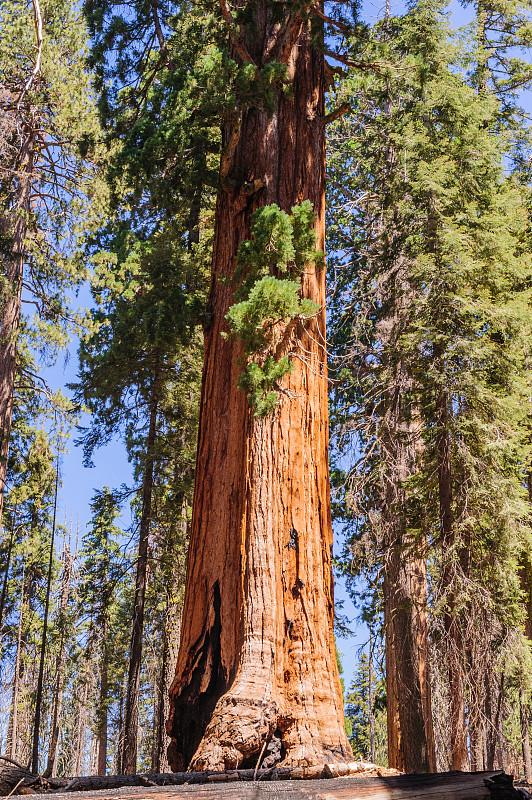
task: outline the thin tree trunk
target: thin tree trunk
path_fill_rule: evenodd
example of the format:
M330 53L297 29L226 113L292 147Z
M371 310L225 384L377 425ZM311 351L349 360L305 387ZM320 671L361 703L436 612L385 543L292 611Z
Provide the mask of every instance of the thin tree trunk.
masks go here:
M375 763L375 727L374 704L373 675L373 636L370 634L368 668L368 681L369 685L368 696L368 712L370 731L370 759L371 763Z
M105 555L104 572L102 578L102 593L99 617L100 653L100 662L99 666L100 680L99 699L97 713L97 774L105 777L107 769L108 706L108 695L109 691L108 680L109 653L108 632L109 605L110 599L108 580L108 538L107 531L105 531Z
M524 772L527 783L532 783L532 762L530 740L530 718L528 706L525 697L524 692L522 689L520 699L520 721L521 729L522 751Z
M447 650L447 668L450 711L451 768L455 770L469 770L465 708L463 654L462 638L459 618L456 612L456 565L454 555L450 555L455 543L454 520L452 504L452 485L450 439L448 429L448 397L444 391L440 391L436 400L436 420L437 424L436 443L437 454L441 536L444 562L443 585L447 590L444 620ZM436 353L436 361L441 357Z
M149 533L150 529L156 432L160 385L160 365L156 364L152 383L149 413L149 427L146 448L147 453L143 479L142 496L142 507L139 536L132 632L126 700L125 707L123 758L122 768L125 774L135 774L137 769L137 742L140 686L142 655L145 597L147 585L148 553Z
M72 573L72 559L69 549L65 546L63 558L63 571L58 623L60 628L60 636L59 649L56 657L55 672L56 676L54 694L52 714L51 733L49 745L48 762L43 777L57 776L57 762L59 750L60 718L61 720L63 688L66 659L65 651L66 637L67 613Z
M0 295L1 316L0 321L0 536L2 529L3 508L14 398L14 388L17 354L17 343L21 311L21 298L26 236L28 232L28 219L30 211L31 183L31 176L33 169L33 155L34 139L32 131L25 135L19 159L18 170L19 175L16 201L13 209L14 221L11 256L6 259L5 272L6 287Z
M56 521L57 501L59 477L59 461L57 461L55 486L53 521L50 544L46 594L40 654L40 659L37 684L32 749L32 772L38 775L39 761L39 746L40 724L42 708L42 700L44 677L45 659L47 640L47 631L51 588L54 548L54 542Z
M91 625L89 629L87 646L85 656L85 667L83 677L83 692L78 714L75 747L75 756L74 775L80 775L82 765L84 746L89 689L89 685L91 681L92 669L91 663L94 632L91 619Z
M119 701L119 709L117 730L118 731L116 747L115 770L117 774L123 774L123 746L124 732L123 728L124 720L123 716L124 706L124 698L125 694L121 686Z
M340 761L352 758L344 727L343 704L334 648L331 558L332 534L327 466L327 386L324 309L311 322L292 324L290 347L296 348L293 373L284 378L278 404L272 416L256 418L237 382L242 368L242 344L220 336L228 328L225 316L233 300L234 259L239 242L250 238L251 215L258 206L275 203L285 211L309 198L315 211L318 248L324 245L324 56L311 45L307 24L293 8L284 27L273 22L267 2L256 7L254 35L245 38L246 49L257 64L284 59L293 84L291 94L280 93L271 114L255 108L242 114L237 147L225 149L222 172L224 189L217 199L210 305L213 319L205 334L205 352L193 515L180 648L175 679L172 686L168 730L172 738L168 757L174 770L190 763L193 770L256 765L262 756L288 765ZM325 273L309 263L302 277L302 295L325 306Z
M102 645L100 671L100 690L98 708L97 731L97 774L105 777L107 769L107 747L108 725L108 695L109 691L108 684L108 629L107 610L106 608L102 616L100 633Z
M10 718L8 729L8 756L16 761L17 753L19 689L22 640L22 632L25 602L24 596L25 580L25 572L23 567L21 586L21 595L17 635L17 646L14 673L12 698Z

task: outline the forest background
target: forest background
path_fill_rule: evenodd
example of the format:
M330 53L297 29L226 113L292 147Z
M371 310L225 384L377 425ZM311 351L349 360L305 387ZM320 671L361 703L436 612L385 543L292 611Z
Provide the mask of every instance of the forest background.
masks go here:
M87 531L95 531L98 514L104 513L105 494L94 495L106 486L118 489L122 483L130 487L133 473L122 444L114 438L110 443L93 453L95 467L89 472L82 464L80 451L67 444L59 460L60 482L57 505L57 519L63 527L57 541L64 540L72 552L82 552ZM371 675L367 655L360 657L360 647L368 642L370 628L363 622L357 621L358 608L353 605L348 591L340 589L336 597L345 602L341 613L347 617L347 627L357 630L339 641L339 649L344 655L345 680L348 691L348 723L357 754L385 762L386 752L383 715L382 654L378 649L372 650L373 662ZM89 698L81 738L76 745L76 760L64 758L60 769L75 768L75 772L95 771L102 756L95 743L102 734L97 716L91 721L91 711ZM41 374L49 386L55 390L75 381L78 368L76 355L77 343L74 338L68 346L69 358L61 354L55 367L42 369ZM134 508L133 523L128 522L127 490L124 494L121 511L116 508L107 509L109 531L113 531L120 548L126 551L131 539L130 532L139 516L138 505ZM141 743L140 752L141 766L145 768L154 763L154 741L160 734L160 720L155 723L146 707L140 711L145 745ZM13 704L13 685L9 678L11 652L3 669L2 725L0 729L0 751L4 750L10 736L8 728L12 723L9 711ZM61 609L61 592L69 578L64 566L69 557L58 548L54 588L56 623ZM117 608L115 624L119 623L122 639L118 645L127 661L128 620L119 616L124 610ZM49 700L40 750L45 753L53 724L53 700ZM371 22L382 17L385 10L367 2L362 9L362 16ZM465 24L471 17L458 3L452 3L453 25ZM147 696L165 692L164 684L154 692L147 685L157 680L156 675L144 676ZM31 706L31 701L21 708L24 726L30 727ZM122 712L122 708L113 710L112 725L120 728ZM86 289L82 288L78 303L92 305ZM119 571L128 569L117 550L117 564L114 568ZM116 762L117 754L112 749L104 760L109 765ZM80 582L81 591L88 592L86 603L97 601L89 597L91 589ZM404 6L397 4L390 9L392 14L405 12ZM83 665L82 650L74 657L73 664ZM47 499L50 516L53 506L53 490ZM87 680L84 685L88 695L96 690ZM39 644L37 628L32 646L38 651ZM342 549L341 531L337 527L338 549ZM164 766L164 757L160 748L158 766ZM66 733L74 739L80 732L73 729ZM57 638L59 629L52 625L51 634ZM90 560L86 538L84 558ZM125 676L117 674L112 679L123 682ZM380 694L381 702L376 704L372 694ZM342 588L343 578L340 571L337 584ZM153 726L149 735L144 728L149 725ZM157 620L152 634L157 637ZM78 708L76 724L81 724ZM50 669L48 681L54 672Z

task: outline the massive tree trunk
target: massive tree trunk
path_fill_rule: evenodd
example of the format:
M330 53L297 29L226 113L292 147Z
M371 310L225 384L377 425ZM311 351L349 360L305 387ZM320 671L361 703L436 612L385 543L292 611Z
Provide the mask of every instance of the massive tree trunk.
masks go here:
M149 410L149 425L146 446L147 453L142 486L142 506L139 535L131 644L130 649L128 679L125 706L124 733L122 765L123 772L127 774L135 774L137 769L137 742L140 686L144 621L145 598L147 586L149 534L150 530L157 419L161 378L159 361L157 359L152 383Z
M448 397L446 392L441 390L436 399L436 420L437 428L436 439L441 535L444 564L442 582L446 592L444 618L444 625L446 636L446 652L450 714L451 770L469 770L465 705L462 631L456 605L457 560L453 550L455 543L454 516L452 502L452 482L450 440L448 425ZM435 353L437 363L441 357L439 353Z
M168 729L172 739L168 755L173 768L212 769L279 762L289 765L343 761L352 757L344 729L342 696L336 662L333 632L332 536L330 512L327 449L328 432L325 333L325 273L309 264L302 277L302 294L323 306L316 319L292 326L293 372L284 378L278 404L272 416L256 418L237 382L241 370L242 346L220 335L228 330L225 316L233 300L232 278L238 244L250 236L251 213L260 205L276 203L285 211L308 198L314 206L318 247L324 245L324 56L311 45L308 26L294 10L284 26L272 22L268 3L257 4L252 35L242 40L257 65L284 59L292 85L291 94L279 93L272 115L256 108L241 115L239 140L233 152L229 146L222 160L223 189L217 201L211 294L211 323L205 334L205 351L194 503L180 648L175 679L170 692L171 704Z

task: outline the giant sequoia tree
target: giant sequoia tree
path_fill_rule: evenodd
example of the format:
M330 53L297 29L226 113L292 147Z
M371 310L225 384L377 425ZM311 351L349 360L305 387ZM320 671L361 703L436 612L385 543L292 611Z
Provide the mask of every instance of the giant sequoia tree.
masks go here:
M227 100L220 174L221 189L217 200L209 318L206 328L202 397L194 504L180 651L171 696L169 731L173 739L170 754L172 767L219 768L256 764L264 753L269 763L303 764L345 759L351 755L344 729L342 700L333 639L332 539L327 464L327 377L325 343L325 275L317 249L324 245L324 62L320 13L311 3L239 3L233 10L222 0L220 5L230 39L229 62L236 92Z

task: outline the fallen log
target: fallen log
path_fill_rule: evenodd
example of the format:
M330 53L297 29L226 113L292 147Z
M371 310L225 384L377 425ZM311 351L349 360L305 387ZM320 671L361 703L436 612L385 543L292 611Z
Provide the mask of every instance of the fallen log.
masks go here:
M15 793L36 796L46 791L55 793L55 800L88 800L92 797L104 800L177 800L252 800L356 800L471 800L523 800L527 795L513 787L513 778L502 773L444 773L433 775L375 775L375 764L355 774L348 774L344 764L344 777L331 777L331 768L322 766L313 768L285 768L262 770L230 770L223 772L207 772L106 776L84 776L77 778L54 778L46 780L33 776L16 789Z
M256 769L234 769L221 772L207 771L202 772L158 773L150 773L130 775L88 776L43 779L26 772L19 774L13 771L11 779L6 776L5 788L9 785L10 791L21 777L25 777L20 793L26 794L25 788L32 786L40 792L54 791L79 792L117 789L126 787L171 786L234 782L239 781L267 781L308 780L323 778L331 778L353 774L365 774L379 776L401 774L396 770L392 770L364 762L349 762L305 767ZM7 794L7 790L0 793Z
M29 786L35 781L38 776L35 776L27 769L9 757L0 755L0 795L6 796L18 785L25 783Z
M80 792L74 787L67 793L56 794L54 800L133 800L515 800L524 800L524 796L511 786L501 786L502 794L495 794L484 784L487 777L494 778L494 773L445 773L437 775L407 775L369 778L362 774L340 778L271 782L240 781L236 783L211 782L207 784L195 784L166 787L162 786L134 787L86 792Z

